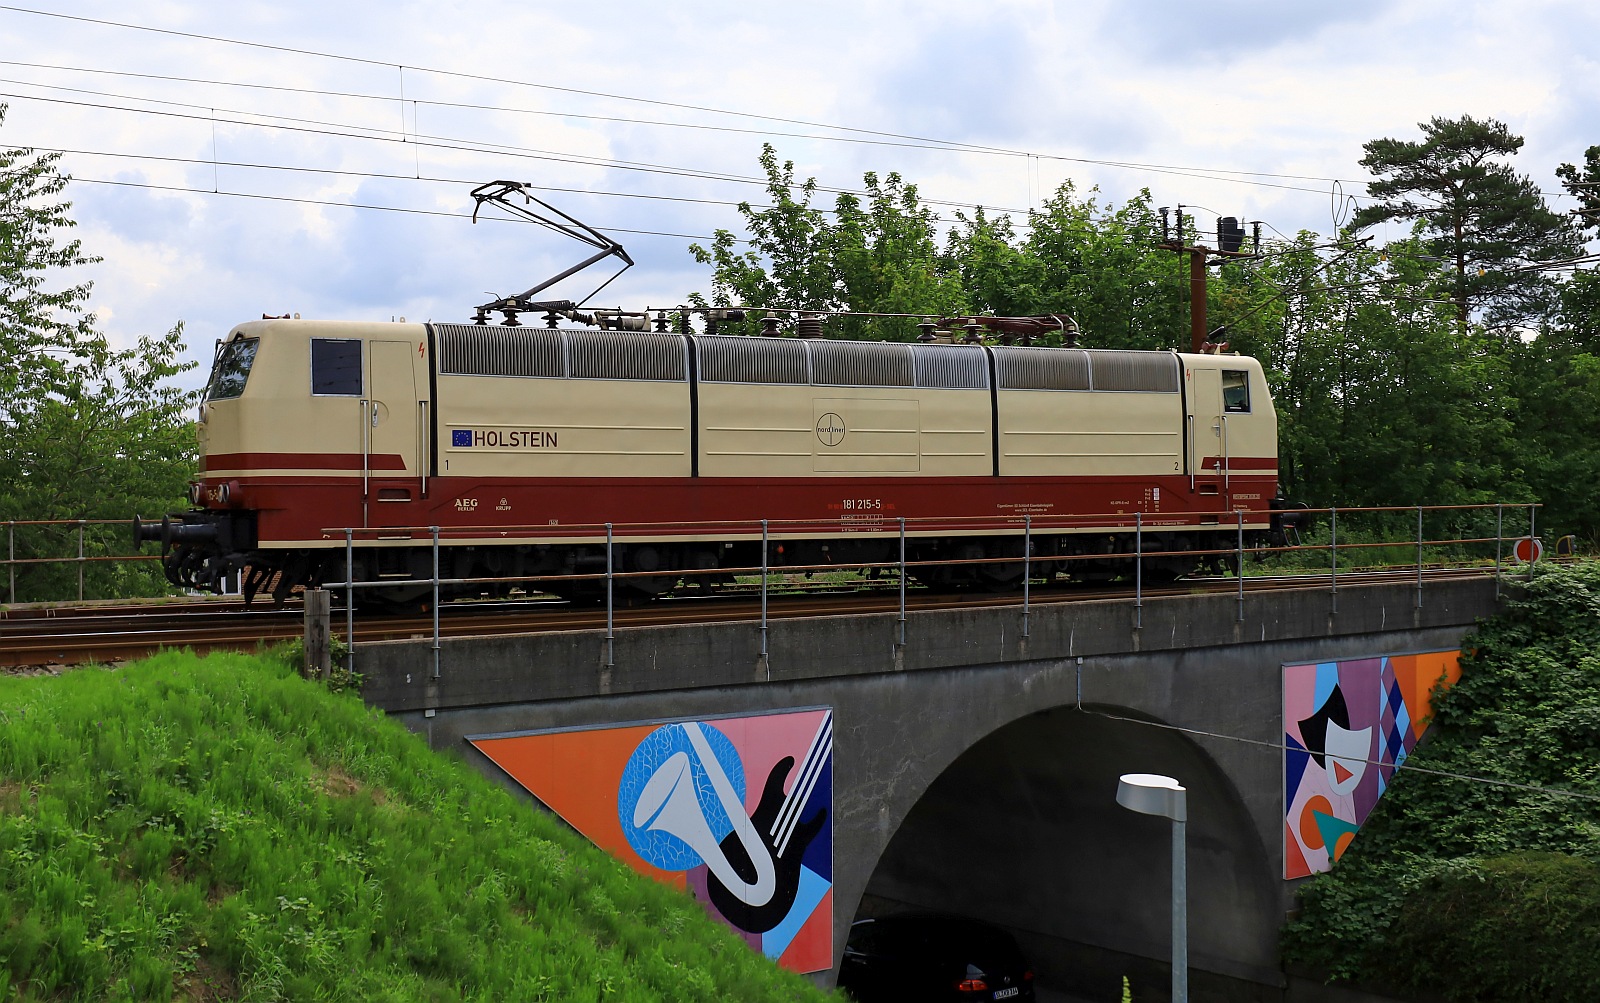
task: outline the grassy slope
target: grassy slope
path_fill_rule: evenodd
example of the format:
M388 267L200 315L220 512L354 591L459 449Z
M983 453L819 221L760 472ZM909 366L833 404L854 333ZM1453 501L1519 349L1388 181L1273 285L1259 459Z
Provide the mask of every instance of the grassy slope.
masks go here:
M418 739L349 696L332 696L269 658L171 653L115 671L88 670L44 678L0 678L0 999L675 1000L786 1000L823 998L806 980L774 968L683 895L637 876L548 816L530 809L461 762L434 755Z

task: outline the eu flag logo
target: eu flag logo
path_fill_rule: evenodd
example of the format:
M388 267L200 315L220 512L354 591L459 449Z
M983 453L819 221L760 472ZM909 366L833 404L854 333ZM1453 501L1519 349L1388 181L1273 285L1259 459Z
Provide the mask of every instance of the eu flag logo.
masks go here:
M473 432L469 429L454 429L452 432L452 447L472 447Z

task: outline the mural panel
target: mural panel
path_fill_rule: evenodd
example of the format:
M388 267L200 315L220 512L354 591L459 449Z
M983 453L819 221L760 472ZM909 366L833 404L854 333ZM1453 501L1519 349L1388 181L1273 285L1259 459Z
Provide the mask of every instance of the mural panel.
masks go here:
M1454 683L1460 677L1459 649L1308 664L1286 664L1283 668L1285 811L1284 877L1293 879L1329 870L1346 850L1384 792L1395 771L1415 747L1431 719L1431 694Z
M832 710L825 708L762 715L505 735L471 736L467 740L533 795L594 842L648 876L687 890L758 950L792 970L803 973L830 969L832 962Z

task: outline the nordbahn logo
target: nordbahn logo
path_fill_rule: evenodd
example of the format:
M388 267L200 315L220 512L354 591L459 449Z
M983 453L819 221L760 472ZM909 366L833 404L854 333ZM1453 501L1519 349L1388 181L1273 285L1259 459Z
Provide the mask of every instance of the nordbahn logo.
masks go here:
M558 432L542 430L513 430L457 428L451 430L451 448L532 449L558 449Z

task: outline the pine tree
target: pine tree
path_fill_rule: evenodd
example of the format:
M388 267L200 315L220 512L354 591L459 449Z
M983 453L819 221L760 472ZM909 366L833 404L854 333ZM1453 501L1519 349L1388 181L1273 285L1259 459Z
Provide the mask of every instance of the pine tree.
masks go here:
M1434 117L1421 125L1422 141L1379 138L1364 144L1365 157L1359 162L1380 178L1367 186L1376 202L1361 209L1351 221L1355 230L1393 219L1418 223L1431 251L1452 264L1456 279L1451 293L1463 331L1475 313L1490 327L1505 328L1523 324L1549 307L1552 285L1534 265L1574 255L1579 245L1572 221L1550 210L1536 184L1504 162L1521 148L1525 141L1496 119Z

